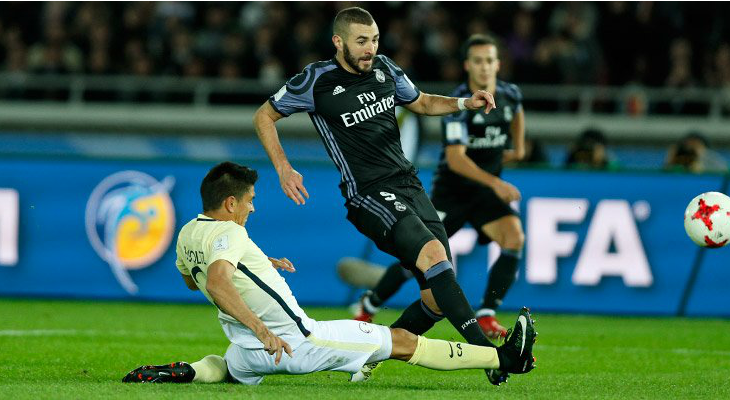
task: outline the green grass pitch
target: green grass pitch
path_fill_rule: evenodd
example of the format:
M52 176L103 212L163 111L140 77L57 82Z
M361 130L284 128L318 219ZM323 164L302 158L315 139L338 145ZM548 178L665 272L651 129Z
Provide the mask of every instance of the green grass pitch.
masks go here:
M205 399L215 398L280 399L475 399L528 398L532 399L599 398L619 399L730 398L730 320L658 318L619 318L541 314L537 308L533 310L540 335L535 350L539 367L529 375L513 376L507 385L494 387L488 383L482 371L438 372L415 367L396 361L388 361L368 383L351 385L343 373L325 372L304 376L269 376L257 387L229 384L146 385L120 383L125 373L139 365L183 360L193 362L208 354L222 354L228 345L211 306L128 303L15 300L0 300L0 399L104 398ZM345 309L307 308L310 317L322 320L350 317ZM442 322L426 335L434 338L457 339L456 331L447 323ZM387 311L378 316L380 323L390 323L398 316L396 311ZM500 313L503 322L513 321L515 313Z

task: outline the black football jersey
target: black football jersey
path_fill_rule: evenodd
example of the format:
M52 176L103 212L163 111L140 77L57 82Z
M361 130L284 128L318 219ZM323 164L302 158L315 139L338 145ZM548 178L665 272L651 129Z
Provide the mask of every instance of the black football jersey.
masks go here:
M349 200L356 198L359 191L363 191L380 181L400 175L415 175L415 168L404 156L400 140L400 133L395 113L395 106L409 104L419 97L420 91L394 62L385 56L377 55L374 59L372 71L362 74L354 74L347 71L334 59L310 64L299 74L290 79L269 101L275 110L286 117L297 112L308 112L331 158L341 174L340 188L344 197Z
M434 179L434 185L453 187L468 187L480 184L450 170L446 162L445 153L446 146L457 144L462 144L467 146L466 153L480 168L498 177L502 171L502 164L503 150L512 147L510 129L513 118L522 108L522 94L517 86L503 81L498 81L494 95L497 108L492 110L488 114L482 109L473 111L467 110L446 116L442 120L442 140L444 148ZM466 82L456 88L451 95L455 97L471 97L472 94Z

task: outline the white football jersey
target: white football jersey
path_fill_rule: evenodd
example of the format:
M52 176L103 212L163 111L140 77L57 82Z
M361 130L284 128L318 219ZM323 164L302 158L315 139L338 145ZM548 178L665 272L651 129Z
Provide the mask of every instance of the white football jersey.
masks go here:
M176 266L182 274L192 276L200 290L213 305L215 303L206 289L208 267L217 260L226 260L237 268L232 277L233 284L243 300L249 307L275 335L282 337L300 338L308 336L313 324L298 304L285 280L272 265L268 258L249 237L245 228L231 221L219 221L200 214L182 228L178 236ZM219 319L230 341L245 348L261 348L264 347L251 331L229 315L219 309ZM245 329L231 329L230 324L236 325ZM241 331L250 333L241 335Z

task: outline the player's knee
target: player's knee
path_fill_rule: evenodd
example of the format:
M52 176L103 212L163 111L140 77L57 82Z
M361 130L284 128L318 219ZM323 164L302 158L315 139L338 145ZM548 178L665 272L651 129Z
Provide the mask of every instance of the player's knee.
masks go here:
M442 261L447 260L446 251L444 247L439 240L433 239L423 246L419 254L416 265L420 270L424 272L434 265Z
M525 236L519 220L515 216L510 216L497 222L497 226L492 226L490 230L486 224L483 228L484 233L492 238L501 248L519 251L523 249L525 240Z
M524 233L520 230L509 233L508 235L503 235L501 240L500 247L505 249L516 250L522 250L524 246L525 238Z
M406 361L410 360L416 349L418 341L418 337L412 333L404 329L398 328L391 328L392 346L391 359L396 359Z

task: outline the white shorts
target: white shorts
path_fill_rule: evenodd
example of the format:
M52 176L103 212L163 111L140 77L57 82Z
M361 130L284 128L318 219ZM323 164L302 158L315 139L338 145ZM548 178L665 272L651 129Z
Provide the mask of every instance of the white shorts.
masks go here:
M274 364L275 355L269 355L264 349L247 349L232 343L226 352L225 357L230 375L239 382L249 385L258 385L265 375L278 374L304 374L321 371L340 371L352 374L358 372L365 363L385 360L390 357L392 350L392 341L390 329L384 326L351 320L338 320L334 321L316 321L309 337L293 338L284 338L292 348L293 358L284 353L278 366Z

